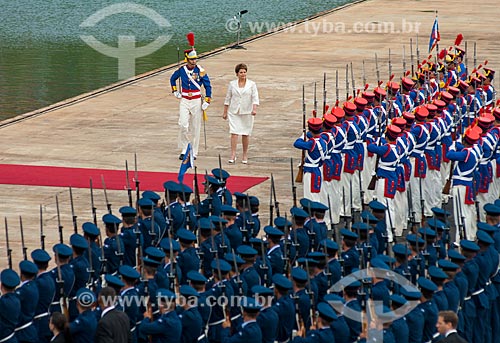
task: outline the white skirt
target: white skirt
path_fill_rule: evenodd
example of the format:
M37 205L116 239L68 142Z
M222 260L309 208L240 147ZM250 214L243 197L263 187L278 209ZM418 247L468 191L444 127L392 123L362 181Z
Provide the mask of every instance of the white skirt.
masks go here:
M246 114L242 115L238 114L233 114L229 112L228 115L230 134L242 135L246 135L250 136L252 132L253 128L254 120L254 116L250 114Z

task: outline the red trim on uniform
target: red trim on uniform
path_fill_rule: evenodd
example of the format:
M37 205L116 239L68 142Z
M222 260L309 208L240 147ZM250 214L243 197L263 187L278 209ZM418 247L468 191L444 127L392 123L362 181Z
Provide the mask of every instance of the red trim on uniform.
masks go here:
M182 96L183 99L192 100L196 99L200 99L201 97L201 93L200 95L194 96L188 97L190 96Z

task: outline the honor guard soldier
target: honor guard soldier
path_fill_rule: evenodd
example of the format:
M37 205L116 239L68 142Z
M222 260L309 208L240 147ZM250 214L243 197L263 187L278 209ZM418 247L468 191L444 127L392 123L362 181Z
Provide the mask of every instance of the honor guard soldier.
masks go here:
M125 285L121 279L118 276L110 274L107 274L104 276L104 280L107 287L113 288L116 294L120 294L120 293L122 289ZM115 308L121 311L123 311L121 301L119 301L119 297L117 297L117 301L115 304Z
M329 276L325 270L326 262L326 253L318 251L308 253L308 258L312 259L313 263L310 263L311 271L311 286L315 285L317 289L317 293L315 297L315 303L321 302L331 286L329 283Z
M284 254L285 250L287 253L287 256L283 256L288 259L288 266L292 261L296 259L296 248L291 240L290 233L290 228L292 227L292 223L287 219L283 217L278 217L274 219L274 223L275 227L285 233L284 237L280 241L280 247ZM285 249L285 243L286 245L286 250Z
M377 278L376 274L372 276L371 299L377 302L382 302L384 306L390 307L390 293L385 279ZM370 263L370 267L389 271L391 270L389 266L378 257L374 257Z
M174 293L166 289L159 288L156 292L156 300L159 306L160 317L156 320L153 319L153 314L150 309L145 313L145 317L139 328L141 335L150 336L153 343L180 343L182 334L182 323L175 311L176 303L175 301L176 297Z
M181 248L181 250L177 258L177 262L179 266L181 271L181 275L180 284L187 284L187 273L190 271L198 271L200 267L200 259L194 246L194 244L197 238L194 233L183 228L180 228L177 234Z
M291 274L293 289L293 294L291 296L295 303L295 309L297 313L307 332L309 331L309 329L313 322L313 318L310 318L311 309L311 305L310 296L306 288L309 279L306 271L299 267L293 267ZM296 330L300 330L299 324L296 320L294 323L296 324L294 328Z
M455 282L455 276L459 268L460 268L457 264L445 259L440 259L438 262L438 266L446 273L448 278L445 281L443 285L443 291L445 295L448 302L448 309L456 313L458 312L459 307L462 300L465 296L461 298L460 294L460 290Z
M422 342L427 342L432 340L436 331L436 325L438 317L438 309L433 298L433 294L437 291L437 287L435 283L430 280L420 276L417 282L421 292L422 296L420 300L421 302L418 306L422 312L424 317L424 328L423 333Z
M344 262L344 275L348 275L352 273L354 268L359 268L359 264L360 258L356 245L358 238L357 234L347 229L341 229L340 233L342 236L342 249L341 256Z
M208 331L208 321L210 316L211 310L210 306L208 306L207 301L207 296L205 290L205 286L208 280L205 276L200 273L196 271L192 271L187 274L189 285L193 287L199 294L198 299L198 304L197 308L202 318L203 323L204 333ZM200 339L208 339L205 337Z
M154 298L154 296L159 288L155 280L155 276L158 268L160 266L159 262L149 258L145 257L143 260L144 264L143 269L143 278L139 284L137 284L136 288L140 298L145 299L149 297L151 304L152 311L153 315L157 315L158 311L157 304ZM141 315L146 311L146 304L141 303L139 309L139 318L143 319ZM137 333L137 337L139 342L140 342L146 338L140 335L140 329Z
M155 274L155 281L158 288L170 289L170 287L174 289L173 281L169 279L169 273L165 269L164 265L168 264L164 261L167 252L165 252L160 249L153 247L148 247L144 252L144 257L157 262L158 263L158 267Z
M207 196L199 205L199 214L203 217L208 217L212 215L220 216L221 212L222 201L218 195L217 197L217 190L221 185L219 180L213 176L205 175L205 182L203 183L205 187L205 192Z
M274 288L275 303L272 307L278 315L279 320L278 325L277 341L280 343L288 342L291 338L295 320L295 307L292 299L288 294L292 287L292 282L284 276L280 274L275 274L272 279L275 287Z
M21 306L21 312L18 319L17 326L15 330L16 334L16 338L18 342L38 342L37 330L33 323L33 321L39 297L39 291L35 281L35 278L38 272L38 267L31 261L24 260L19 263L21 286L16 289L16 293L19 298Z
M124 248L123 263L125 265L132 266L132 267L136 266L136 253L138 246L137 242L141 243L143 239L140 231L137 224L137 211L132 207L126 206L122 206L119 210L122 216L122 226L120 236L120 238L123 243Z
M215 254L215 245L212 236L214 227L211 221L207 218L200 218L199 221L200 238L201 242L199 246L200 251L203 255L203 259L201 265L201 269L203 273L207 278L212 276L211 268L210 266Z
M86 222L82 224L82 229L84 237L87 241L89 245L89 249L83 253L89 262L89 264L91 260L91 270L93 273L91 276L92 281L95 282L99 277L101 269L101 250L97 241L100 234L100 230L94 223L90 222ZM88 287L94 287L92 284Z
M73 343L93 343L94 341L97 328L97 319L92 309L96 301L96 298L94 294L90 289L84 288L80 288L76 293L78 315L74 321L69 324L69 331Z
M88 243L83 236L74 233L70 238L70 243L73 250L73 257L70 262L75 276L75 282L72 291L69 295L69 307L70 321L74 320L78 316L77 301L76 294L78 290L85 287L89 284L90 276L89 269L90 271L90 266L89 262L84 254L88 249Z
M327 263L328 264L327 269L331 275L330 276L330 280L329 284L332 286L340 280L342 276L343 262L342 260L342 266L338 259L338 255L339 245L333 240L328 239L320 243L321 248L326 255Z
M273 275L277 273L282 274L284 273L284 259L280 244L281 237L283 237L284 233L278 229L271 226L264 227L264 231L266 234L268 239L269 245L267 253L267 257L270 261L272 273Z
M210 80L205 70L201 66L197 65L197 53L193 46L192 48L184 51L186 65L176 70L172 75L170 79L170 83L174 96L180 100L179 121L178 123L180 128L178 140L178 146L181 150L180 160L183 160L189 143L192 141L193 153L195 160L198 155L202 114L208 107L211 101L212 93ZM205 97L202 102L202 98L201 87L203 86L206 92ZM177 89L176 82L180 78L181 89ZM192 44L194 45L194 35Z
M225 227L228 221L218 216L213 215L208 218L213 222L214 228L214 240L215 246L220 257L225 255L224 254L232 250L230 241L225 232Z
M0 286L2 295L0 298L0 341L3 343L16 343L17 341L15 330L18 324L19 318L21 314L21 302L18 296L15 292L15 288L19 285L20 279L17 273L11 269L4 269L0 274Z
M244 321L237 333L229 337L231 325L231 322L227 319L222 325L223 329L221 333L221 343L262 343L262 332L256 320L258 314L262 306L254 299L249 297L242 298L243 318Z
M180 311L179 316L182 326L181 342L186 343L206 342L207 341L204 335L203 329L204 327L202 318L198 310L197 306L199 294L194 288L188 285L182 285L179 290L180 291L182 308Z
M348 326L342 313L345 301L343 298L338 295L334 294L327 294L324 299L327 303L331 305L335 312L337 317L333 320L330 326L334 334L335 343L349 343L350 331Z
M255 196L250 196L249 199L250 205L251 219L252 217L251 222L253 222L252 231L252 236L255 237L259 234L261 226L261 225L258 212L259 212L259 207L260 203L258 198Z
M393 253L396 260L394 268L394 272L410 280L410 272L408 264L408 257L411 253L410 249L406 245L400 244L395 244L392 248Z
M422 253L422 250L425 245L425 241L420 237L414 234L408 234L406 238L408 245L410 249L411 253L408 259L408 269L410 273L411 277L410 281L413 283L417 282L419 276L425 276L426 261Z
M239 210L228 205L222 205L221 210L222 215L223 219L227 220L227 225L224 231L229 240L231 247L234 249L238 248L243 242L243 236L241 231L235 221Z
M223 169L220 168L216 168L211 171L212 175L220 181L220 185L219 190L218 188L216 192L219 197L220 197L222 204L230 206L232 206L232 194L228 188L227 190L227 181L230 176L229 172Z
M320 302L317 307L318 315L317 321L314 325L314 330L309 331L306 337L297 337L292 340L292 342L299 343L325 343L334 342L334 335L332 330L330 326L333 321L337 318L337 316L331 306L324 302ZM305 332L299 332L299 336L304 336Z
M306 256L309 249L310 244L310 240L304 225L306 218L308 218L308 213L301 209L296 207L292 207L290 211L292 218L292 222L293 228L290 234L290 238L292 242L297 243L296 247L297 251L297 258L304 257Z
M245 281L240 275L240 268L245 262L241 257L232 253L228 253L224 255L224 260L231 265L231 269L229 272L229 278L228 283L231 287L234 295L235 295L235 299L239 299L247 294L248 294L248 286ZM240 306L231 306L229 315L234 327L238 327L242 322L242 314Z
M279 322L279 318L277 313L273 310L272 305L272 301L274 293L272 289L266 287L260 286L254 286L253 293L262 306L257 317L257 323L261 329L262 335L262 343L273 343L277 340L277 335Z
M51 259L50 255L45 250L39 249L34 249L31 254L31 258L38 268L38 274L35 280L39 293L39 298L35 312L34 320L34 325L37 329L37 335L39 343L48 343L51 337L51 333L49 327L49 307L55 295L56 287L55 282L51 275L47 270L48 268L48 264Z
M449 310L449 304L445 293L443 289L444 282L448 279L448 275L440 268L433 265L429 267L428 273L431 281L435 283L437 287L436 291L433 295L433 300L437 307L439 311Z
M311 118L307 121L310 138L302 137L298 138L294 143L294 147L298 149L305 150L305 158L303 164L303 169L304 177L303 181L304 197L305 198L317 201L321 201L322 174L323 161L327 152L326 142L321 137L321 133L323 122L321 118Z
M106 229L106 234L107 238L104 240L103 245L104 254L106 261L106 272L112 274L117 272L119 266L123 264L123 259L124 247L123 242L118 235L118 228L121 223L121 219L113 215L108 213L103 216L102 221L104 222Z
M400 317L392 322L391 327L394 337L395 341L401 343L408 343L410 334L409 330L408 325L404 317ZM403 306L408 303L405 298L396 294L390 295L391 305L391 310L396 311Z
M355 281L350 284L344 287L344 300L345 298L344 310L345 320L350 330L350 342L354 342L358 340L359 334L360 336L362 330L361 319L361 314L362 308L360 303L358 300L358 292L361 286L361 281Z
M136 328L140 323L139 321L142 316L139 312L139 302L140 300L138 292L135 286L137 282L140 278L139 272L132 267L127 265L122 265L124 266L120 266L118 271L124 284L124 286L119 294L122 301L123 310L129 318L130 325L130 329L133 343L137 342L137 335Z
M155 221L155 222L159 227L161 232L165 231L167 226L164 214L160 205L159 200L162 198L157 193L149 190L147 190L142 193L142 198L147 198L154 202L154 207L153 213Z
M143 238L143 250L150 246L157 246L158 242L160 242L165 231L161 231L159 226L154 220L153 212L154 204L152 200L147 198L142 198L138 200L139 214L138 227L142 234Z
M261 279L254 265L258 251L247 245L243 245L238 247L236 251L245 262L241 267L241 278L244 279L250 292L246 295L250 296L252 295L251 291L252 287L256 286L261 284Z
M250 238L250 243L253 249L259 252L257 256L254 263L254 267L257 272L259 276L261 281L261 285L268 287L269 288L273 273L271 263L269 259L266 254L268 243L267 239L266 241L259 238Z
M409 331L411 334L409 338L409 343L421 343L426 341L423 341L423 336L425 321L424 314L421 310L419 306L415 306L411 311L407 313L404 317L408 326ZM408 286L406 287L401 287L400 290L402 296L409 302L414 304L418 304L423 294L414 286Z
M49 311L50 313L67 311L67 301L67 297L72 291L75 280L75 276L72 268L69 262L69 260L72 254L72 249L67 245L59 243L53 246L53 250L55 258L56 267L50 271L56 285L56 292Z

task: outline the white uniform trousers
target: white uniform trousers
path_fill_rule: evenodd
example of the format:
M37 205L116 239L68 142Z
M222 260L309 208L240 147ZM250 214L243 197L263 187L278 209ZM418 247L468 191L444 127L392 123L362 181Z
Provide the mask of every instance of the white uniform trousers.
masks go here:
M338 224L340 221L340 217L342 206L342 184L340 180L331 179L330 183L330 187L328 191L329 196L331 208L330 208L333 224ZM329 219L329 214L327 211L325 218ZM328 198L326 203L328 206Z
M489 202L493 202L497 199L500 198L500 177L496 177L497 173L496 171L497 165L495 158L491 162L493 173L493 177L491 185L490 183L489 191L488 193L490 197Z
M322 202L321 193L313 193L311 190L311 176L312 174L308 172L305 172L303 176L303 188L304 198L314 201L318 202ZM321 190L323 187L323 185L321 185ZM321 169L321 173L322 175L322 171Z
M453 200L453 204L454 218L456 218L457 228L459 223L465 224L467 239L470 240L474 240L476 235L477 227L475 206L474 204L468 205L465 204L466 187L461 185L454 185L451 191ZM455 242L460 242L460 237L458 229L457 230L455 238Z
M442 161L440 170L441 176L441 181L443 186L443 188L446 183L449 177L450 170L451 166L451 162L443 162ZM442 202L447 203L448 203L449 199L449 195L443 194L441 194Z
M377 180L375 190L375 195L376 199L387 207L385 219L386 221L387 233L388 241L393 242L392 228L395 227L395 199L385 197L385 178L381 178Z
M433 214L431 209L434 207L441 207L443 185L441 179L441 174L439 170L434 170L428 169L427 171L426 178L422 180L423 191L425 202L425 216L432 216Z
M397 191L393 200L394 203L398 205L394 207L394 216L393 220L395 229L396 236L402 236L403 230L407 230L408 220L408 205L407 190L401 192Z
M351 216L351 205L350 188L350 184L352 180L356 175L342 171L340 183L340 216ZM354 194L354 184L352 191Z
M422 179L414 176L415 166L415 157L410 159L412 166L412 173L410 179L410 186L412 190L412 207L415 214L415 222L421 222L421 211L422 213L421 204L421 200L420 191L422 188L422 196L425 200L424 189L424 178L421 183L420 180Z
M195 158L198 154L200 135L201 123L202 118L201 99L194 99L190 100L183 98L180 101L179 119L178 123L180 128L178 136L178 148L182 149L182 153L185 153L187 146L190 142L192 143L193 155Z
M364 164L364 168L362 172L362 178L363 188L365 192L364 195L364 203L367 204L374 199L374 191L372 190L368 190L368 186L375 172L376 156L369 157L366 153Z

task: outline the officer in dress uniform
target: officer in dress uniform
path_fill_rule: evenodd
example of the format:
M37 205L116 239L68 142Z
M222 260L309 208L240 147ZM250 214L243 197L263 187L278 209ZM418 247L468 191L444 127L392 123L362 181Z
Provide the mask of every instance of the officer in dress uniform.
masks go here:
M178 122L180 129L178 139L178 148L182 150L179 159L183 160L188 145L191 141L193 150L192 153L195 159L199 150L200 132L202 116L202 112L206 110L211 102L212 92L210 80L204 68L197 64L197 53L193 46L192 48L184 51L186 65L176 70L171 76L170 81L172 92L176 98L180 99L179 122ZM201 86L204 86L206 94L202 102ZM181 89L177 89L176 83L180 77Z
M141 299L146 299L144 298L149 297L151 305L151 309L153 316L158 310L157 303L154 298L154 296L159 288L155 280L155 276L157 269L160 265L158 261L145 257L143 260L144 264L143 269L143 279L137 286L137 291ZM142 314L147 311L146 304L141 303L139 307L139 320L137 321L142 321ZM141 342L145 341L145 336L141 334L140 330L136 329L138 341Z
M289 342L291 338L295 320L295 307L292 299L288 294L292 287L292 282L284 276L280 274L275 274L272 279L274 286L274 290L275 302L272 307L274 311L278 314L279 321L278 322L278 331L276 340L280 343L284 343Z
M88 243L83 236L74 233L70 238L70 243L73 250L73 256L70 262L75 276L75 282L72 291L69 295L69 305L70 321L74 320L78 315L76 292L80 289L89 285L90 275L89 271L90 269L90 265L83 252L88 251Z
M330 279L329 284L333 285L339 281L343 275L342 276L343 265L343 261L341 264L338 258L338 252L339 248L338 244L334 241L329 239L325 239L321 244L321 248L326 255L327 264L326 268L330 275Z
M101 270L101 251L97 240L100 234L100 230L94 223L90 222L86 222L82 224L82 228L84 237L87 241L91 248L84 252L85 256L91 265L91 270L93 273L91 276L93 281L98 280Z
M199 294L194 288L188 285L182 285L179 290L181 297L181 303L182 307L178 314L182 325L182 330L181 343L190 343L205 342L206 338L204 337L203 328L204 328L203 321L197 306Z
M153 343L180 343L182 334L182 324L175 310L176 303L175 302L176 297L174 292L161 288L156 291L156 300L159 306L160 317L155 320L151 309L144 313L144 319L139 328L141 335L150 335Z
M272 273L273 275L277 273L282 274L284 273L284 262L283 255L280 244L281 237L285 234L280 230L271 226L264 227L264 231L266 234L268 239L269 245L267 253L267 257L270 261Z
M205 292L205 286L208 280L205 276L200 273L196 271L190 271L187 276L189 281L189 285L193 287L199 294L198 299L198 303L197 307L200 314L202 318L203 326L203 333L206 334L208 327L208 322L210 315L211 311L211 307L207 303L207 292ZM204 337L200 339L206 340L208 338Z
M428 272L431 281L435 283L437 287L436 291L433 295L433 300L435 303L438 311L445 311L449 309L449 305L448 300L445 293L443 289L444 282L448 279L448 275L440 268L433 265L429 267Z
M241 245L243 246L238 247L236 251L245 262L240 269L241 273L240 277L245 280L246 284L247 284L249 293L245 295L250 296L252 295L251 291L252 287L256 286L261 284L261 280L259 275L254 265L257 253L259 252L251 247L246 245Z
M17 341L15 329L16 329L21 311L21 303L19 298L14 289L19 285L20 279L17 273L11 269L4 269L0 274L0 287L2 296L0 298L0 341L3 343L16 343Z
M352 342L356 341L361 333L362 329L361 322L361 314L362 308L360 303L358 300L358 292L361 286L361 282L355 281L350 284L344 287L344 300L345 298L344 310L345 320L350 330L350 341Z
M21 285L16 289L16 293L19 298L21 306L21 312L19 316L16 329L16 338L18 342L38 342L37 329L33 324L33 320L38 302L39 296L39 291L35 281L35 278L38 272L38 267L31 261L24 260L19 263Z
M136 250L138 247L137 243L141 244L142 238L142 234L138 228L137 221L137 211L132 207L126 206L122 206L119 210L122 216L122 225L121 229L120 238L123 243L124 248L123 263L125 265L132 266L132 267L136 266Z
M252 229L252 237L256 237L259 233L260 231L261 225L258 212L259 212L259 207L260 203L259 199L255 196L250 196L249 199L250 205L251 219L252 217L251 222L253 222Z
M76 293L77 302L76 306L77 306L78 315L74 321L69 324L69 332L73 343L93 343L94 341L97 328L97 319L92 310L92 308L97 299L94 294L90 289L84 288L80 288Z
M252 291L255 295L262 306L257 317L257 323L261 329L262 335L262 343L274 343L277 338L278 327L279 323L279 319L278 315L272 308L272 301L274 293L272 289L262 286L255 286Z
M192 270L194 271L198 271L200 267L200 259L196 252L196 248L194 247L194 243L197 239L194 233L183 228L181 228L177 233L181 247L181 251L177 257L177 261L181 271L181 275L180 284L187 284L187 273Z
M219 179L220 183L220 188L216 191L217 195L221 198L221 202L225 205L232 206L232 194L228 188L227 190L227 181L230 176L229 172L223 169L219 168L216 168L211 171L212 175L218 179Z
M35 313L34 320L34 325L37 329L37 335L39 343L48 343L52 335L49 329L49 308L52 301L54 299L56 287L55 282L47 270L48 264L51 259L50 255L45 251L41 249L34 249L31 254L31 258L38 268L38 274L35 280L39 293L39 299Z
M438 266L447 274L448 278L445 282L443 286L443 291L445 295L448 302L448 310L452 311L456 313L458 312L460 304L465 295L462 298L460 295L460 290L455 282L455 278L458 270L460 268L457 264L445 259L440 259L438 262Z
M270 286L271 281L273 273L271 263L266 253L268 242L267 240L265 241L259 238L250 238L250 243L253 248L259 252L255 259L254 267L258 274L261 281L261 285L268 287Z
M159 202L160 198L161 199L160 195L155 192L148 190L147 190L142 193L142 198L148 198L153 201L154 205L154 210L153 210L155 222L159 227L162 232L165 231L167 226L165 217Z
M166 256L169 251L165 251L158 248L152 247L147 247L144 252L144 257L155 261L158 263L158 267L155 273L155 281L158 287L158 288L173 289L174 287L174 276L176 275L171 275L166 271L164 267L165 263L164 260ZM162 241L165 246L165 243L162 239ZM168 239L163 240L169 240ZM168 277L171 276L171 278Z
M106 261L106 272L113 274L117 272L119 266L123 264L123 259L124 247L123 242L118 235L118 228L121 222L121 219L109 213L104 215L102 219L105 225L106 229L106 234L107 238L104 240L103 245L104 254Z
M148 246L157 246L158 242L160 242L163 237L165 231L161 231L159 226L154 220L153 212L154 204L152 200L148 198L142 198L138 200L139 213L138 226L142 234L143 238L143 247L144 251Z
M129 318L130 325L130 329L133 343L137 342L137 333L136 331L137 327L140 323L139 321L142 317L139 311L139 295L135 285L140 278L139 272L132 267L127 265L120 266L118 271L124 284L124 285L120 293L120 298L122 302L122 306L123 310Z
M72 254L72 249L67 245L59 243L59 244L54 245L53 250L57 267L51 270L51 275L55 282L56 288L55 296L50 307L50 313L57 312L62 312L61 301L67 304L67 298L73 288L75 277L73 270L69 262L70 257Z

